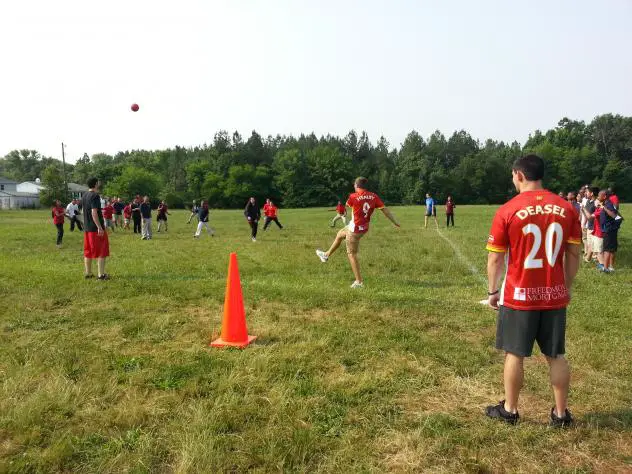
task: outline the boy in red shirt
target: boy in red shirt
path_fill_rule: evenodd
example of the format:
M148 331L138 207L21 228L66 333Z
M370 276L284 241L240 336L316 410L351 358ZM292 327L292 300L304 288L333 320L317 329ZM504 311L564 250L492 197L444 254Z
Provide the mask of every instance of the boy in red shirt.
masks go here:
M57 227L57 240L56 244L57 248L61 248L64 232L63 226L64 222L65 208L61 204L60 200L56 200L54 206L52 209L53 224Z
M263 230L265 231L268 227L273 220L279 228L279 229L283 229L283 227L280 223L278 219L277 214L278 209L269 198L266 199L266 203L263 207L264 214L265 216L265 220Z
M169 216L168 207L164 200L162 200L159 205L157 211L157 219L158 225L157 232L161 231L162 224L164 224L165 232L167 232L167 214Z
M355 180L354 185L355 192L350 195L346 203L352 210L352 215L349 225L339 231L329 250L325 252L319 249L315 251L317 255L323 263L327 262L329 257L336 251L341 244L343 240L346 241L347 253L355 278L351 288L363 288L363 283L357 258L360 239L368 232L371 216L375 209L380 209L384 214L396 227L401 227L390 211L376 194L366 190L368 182L367 178L360 177Z
M557 427L569 426L573 421L567 406L570 371L565 355L566 308L570 299L570 289L579 266L579 252L582 236L578 215L572 204L543 188L544 162L539 156L529 155L517 159L512 167L513 182L519 194L499 209L494 218L488 241L488 285L489 305L498 311L496 348L505 351L504 377L505 399L497 405L487 407L486 416L514 424L519 421L518 400L523 381L523 357L530 357L535 340L548 361L555 402L550 414L551 425ZM499 286L503 274L504 282Z
M132 216L131 202L130 201L123 209L124 224L123 228L129 230L130 228L129 223L130 225L130 220Z
M331 220L330 227L335 227L335 225L338 220L342 220L343 222L343 226L346 226L346 208L341 202L339 200L335 209L332 209L336 212L336 216Z
M104 219L105 225L106 230L110 228L113 232L114 230L114 226L113 215L115 211L110 201L106 201L106 206L103 208L102 213Z

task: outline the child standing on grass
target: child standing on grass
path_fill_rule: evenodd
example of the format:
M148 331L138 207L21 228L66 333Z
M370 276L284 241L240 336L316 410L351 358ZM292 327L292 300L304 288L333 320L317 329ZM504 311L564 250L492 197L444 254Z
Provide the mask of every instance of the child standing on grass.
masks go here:
M64 232L64 227L63 229L64 222L65 208L61 204L60 200L56 200L52 209L53 222L57 229L57 240L56 242L57 248L61 248Z
M248 201L244 210L244 214L251 228L251 241L256 242L257 231L258 229L258 225L261 215L260 209L259 208L254 197L250 197Z
M152 212L150 201L148 196L144 196L143 202L140 206L140 213L142 217L142 236L141 240L151 240L152 236L151 217L151 210Z
M343 224L343 226L346 226L346 208L342 203L341 201L338 201L337 205L335 209L332 210L336 212L336 214L330 223L330 227L335 227L336 223L338 220L342 220Z
M104 217L105 226L106 230L110 228L113 232L115 224L114 225L113 215L115 210L110 201L106 201L106 204L102 211L103 219Z
M123 229L125 229L129 230L130 228L130 221L132 214L132 210L131 203L128 203L123 209L124 224Z
M159 205L157 211L157 221L158 223L157 232L160 232L164 222L164 229L167 233L167 223L168 207L164 200L162 200Z
M198 220L199 220L196 232L193 238L199 238L203 227L205 227L208 235L209 233L213 238L214 234L214 229L210 228L208 224L209 220L209 211L208 202L202 201L200 206L198 209Z

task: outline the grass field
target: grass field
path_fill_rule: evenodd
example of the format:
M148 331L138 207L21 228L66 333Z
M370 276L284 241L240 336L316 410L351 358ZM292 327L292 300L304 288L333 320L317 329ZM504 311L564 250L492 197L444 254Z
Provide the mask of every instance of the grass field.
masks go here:
M420 207L393 207L403 227L395 230L382 215L375 215L372 231L361 243L360 258L366 289L350 291L353 278L343 251L322 265L313 250L327 247L335 232L326 225L333 214L322 209L282 210L279 217L287 230L270 229L253 244L241 211L212 211L210 220L218 235L194 240L184 211L171 212L169 232L146 242L127 232L111 235L110 282L84 281L82 265L82 234L66 232L63 250L55 249L55 230L46 211L0 211L0 472L333 472L632 472L632 224L622 226L617 273L604 276L585 263L578 276L569 313L567 351L573 369L570 402L578 426L562 432L546 427L552 402L545 360L538 352L526 364L526 378L521 403L522 424L512 428L482 417L483 407L502 398L502 356L494 349L495 313L477 303L485 296L485 243L494 207L458 207L455 229L422 230ZM238 255L250 334L258 335L256 343L245 350L219 350L206 347L220 329L228 256L232 250ZM629 204L622 214L632 215Z

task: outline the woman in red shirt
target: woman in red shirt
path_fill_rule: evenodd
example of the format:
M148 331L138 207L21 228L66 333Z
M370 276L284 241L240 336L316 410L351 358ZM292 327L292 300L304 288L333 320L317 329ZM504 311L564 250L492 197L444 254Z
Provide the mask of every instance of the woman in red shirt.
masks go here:
M52 209L53 224L57 227L57 248L61 248L64 232L63 226L64 222L65 208L61 204L60 200L56 200L54 206Z
M129 226L132 215L131 203L128 203L123 209L124 224L123 229L125 229L129 230L131 226Z
M453 200L451 196L447 196L446 207L447 227L449 227L451 221L453 228L454 226L454 211L455 205Z

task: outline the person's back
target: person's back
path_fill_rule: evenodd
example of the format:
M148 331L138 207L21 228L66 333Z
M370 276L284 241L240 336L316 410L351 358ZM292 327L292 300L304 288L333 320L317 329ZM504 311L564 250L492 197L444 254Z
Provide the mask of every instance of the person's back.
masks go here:
M352 214L348 229L355 233L364 233L368 232L371 217L375 209L381 209L385 207L383 202L375 193L362 189L358 189L357 192L351 194L347 200L347 204L352 210Z
M565 282L563 259L567 244L581 244L581 236L578 215L572 204L547 190L523 191L499 209L493 224L487 247L491 251L508 251L507 274L500 296L500 304L513 309L553 309L565 307L568 303L568 292Z
M84 228L86 232L97 232L98 228L92 217L92 208L96 209L100 224L103 228L104 223L101 206L101 202L99 194L93 191L89 191L84 193L81 200L84 220Z

